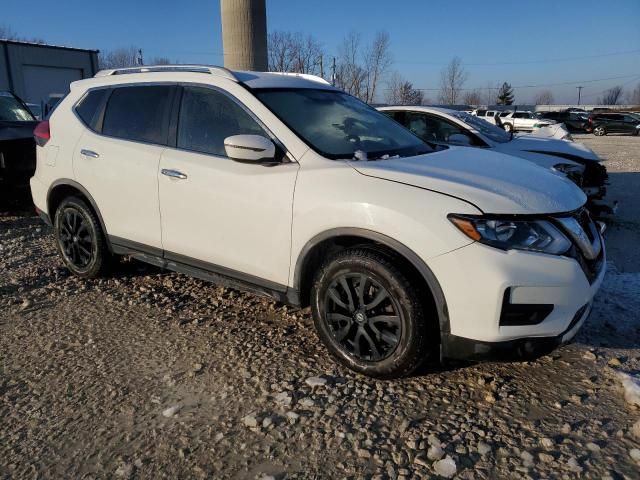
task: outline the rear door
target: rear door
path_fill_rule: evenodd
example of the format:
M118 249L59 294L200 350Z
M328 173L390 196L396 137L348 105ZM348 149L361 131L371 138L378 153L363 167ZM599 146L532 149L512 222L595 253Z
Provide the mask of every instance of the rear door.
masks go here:
M77 144L74 156L74 171L77 181L87 189L97 204L104 221L106 229L115 244L134 246L131 242L158 249L162 248L158 191L158 172L160 157L167 143L169 114L175 88L170 84L157 85L128 85L107 89L99 100L104 103L97 114L83 120L88 127ZM84 101L96 101L93 97L86 96L75 109L80 116Z

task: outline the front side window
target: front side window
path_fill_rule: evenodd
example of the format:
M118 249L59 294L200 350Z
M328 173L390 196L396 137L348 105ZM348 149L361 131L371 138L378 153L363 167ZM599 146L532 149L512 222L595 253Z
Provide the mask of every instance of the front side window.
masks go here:
M224 145L225 138L235 135L246 134L268 136L255 120L234 101L224 94L216 90L202 87L185 87L181 104L178 127L177 148L221 156L226 156Z
M331 90L301 89L255 89L254 94L292 130L317 152L328 158L335 159L352 159L357 151L365 153L368 159L376 159L388 155L406 157L433 151L431 147L387 116L354 97L343 92Z
M505 143L511 140L511 135L505 131L505 130L476 117L465 112L456 111L451 114L481 134L498 143Z
M150 143L163 144L167 143L169 101L174 87L166 85L147 85L115 88L109 99L105 112L102 130L102 134L128 140Z
M20 122L31 121L35 121L35 119L28 109L12 95L8 93L0 93L0 121Z

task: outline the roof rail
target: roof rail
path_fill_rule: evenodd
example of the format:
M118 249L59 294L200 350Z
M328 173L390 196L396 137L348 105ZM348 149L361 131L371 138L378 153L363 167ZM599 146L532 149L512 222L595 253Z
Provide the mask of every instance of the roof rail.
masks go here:
M331 85L330 82L319 76L308 74L292 72L268 72L270 73L287 76L292 76L297 77L311 81L316 81L314 82L322 83L327 85Z
M150 65L148 66L142 66L122 68L101 70L94 75L94 77L102 77L114 75L161 72L186 72L210 74L219 76L238 82L237 77L229 70L223 67L202 65Z

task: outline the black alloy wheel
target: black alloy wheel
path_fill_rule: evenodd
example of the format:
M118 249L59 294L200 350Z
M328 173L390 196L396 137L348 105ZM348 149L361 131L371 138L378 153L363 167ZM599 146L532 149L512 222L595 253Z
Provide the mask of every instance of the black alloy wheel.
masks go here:
M73 206L68 206L62 210L62 218L60 224L60 230L59 239L65 260L78 269L85 269L89 264L96 250L90 229L88 223L78 209Z
M366 273L344 273L335 278L325 294L325 310L330 330L337 342L352 355L361 360L372 361L379 361L386 358L395 350L402 332L401 312L396 299L392 298L388 291Z
M109 269L112 258L107 246L104 233L100 223L95 213L83 199L72 196L64 199L57 208L55 212L54 229L56 244L66 267L74 274L86 278L92 278L105 273Z
M391 253L364 248L353 247L342 250L327 258L315 275L310 294L310 303L317 334L335 359L354 371L377 378L398 378L410 374L423 362L438 353L439 333L437 315L429 309L426 316L424 299L431 294L417 287L418 282L399 259Z

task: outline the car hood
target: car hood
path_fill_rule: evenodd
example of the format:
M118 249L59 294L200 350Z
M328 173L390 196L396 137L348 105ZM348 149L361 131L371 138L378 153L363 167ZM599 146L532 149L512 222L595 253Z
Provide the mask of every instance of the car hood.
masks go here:
M557 154L557 156L566 158L570 160L579 160L600 161L600 158L592 150L580 143L532 136L523 135L515 137L511 141L496 145L496 149L502 152L508 154L515 151L524 151L540 153L551 155Z
M363 175L406 184L459 198L473 204L485 213L506 214L546 214L572 211L581 207L587 201L584 193L569 180L521 159L494 152L462 147L452 147L448 149L419 156L384 160L351 162L352 167Z

